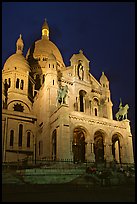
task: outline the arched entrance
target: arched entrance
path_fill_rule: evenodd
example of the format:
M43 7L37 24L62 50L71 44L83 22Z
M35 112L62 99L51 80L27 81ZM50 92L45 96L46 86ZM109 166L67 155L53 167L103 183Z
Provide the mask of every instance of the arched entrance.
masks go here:
M57 155L56 154L57 149L56 146L56 134L57 136L56 131L55 129L52 134L52 158L55 162L56 158Z
M120 148L120 142L119 135L118 134L114 134L112 137L112 154L114 159L117 163L121 163L121 158L120 153L121 155Z
M74 163L77 162L84 162L85 160L85 134L86 134L84 130L81 128L75 128L73 135L73 155Z
M104 162L104 142L103 133L101 131L97 131L96 133L95 131L94 140L94 148L95 160L97 163L101 163Z

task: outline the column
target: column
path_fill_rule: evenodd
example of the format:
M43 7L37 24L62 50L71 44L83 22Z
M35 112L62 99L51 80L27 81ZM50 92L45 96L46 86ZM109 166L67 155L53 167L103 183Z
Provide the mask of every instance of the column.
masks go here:
M86 155L85 156L87 161L91 162L95 162L95 156L93 150L93 143L92 143L88 141L86 145Z
M105 143L104 146L104 159L106 159L106 162L109 162L113 161L112 148L112 144L108 143Z
M94 143L92 141L91 146L91 159L94 163L95 162L95 158L94 149Z

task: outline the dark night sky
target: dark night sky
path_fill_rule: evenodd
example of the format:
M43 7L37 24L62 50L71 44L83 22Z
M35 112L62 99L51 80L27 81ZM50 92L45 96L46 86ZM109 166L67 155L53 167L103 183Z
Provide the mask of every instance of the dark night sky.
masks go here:
M70 65L69 60L74 53L78 53L81 48L85 55L90 61L91 74L98 80L99 80L102 71L104 71L110 82L111 97L113 104L113 117L118 110L119 100L121 96L124 106L127 102L130 107L128 114L128 118L131 122L131 130L134 137L135 137L135 3L133 2L95 2L39 2L2 2L2 67L4 64L6 59L16 51L16 41L18 38L20 33L22 33L25 46L24 49L24 56L33 41L41 38L41 28L46 17L50 28L50 40L54 42L61 51L66 66Z

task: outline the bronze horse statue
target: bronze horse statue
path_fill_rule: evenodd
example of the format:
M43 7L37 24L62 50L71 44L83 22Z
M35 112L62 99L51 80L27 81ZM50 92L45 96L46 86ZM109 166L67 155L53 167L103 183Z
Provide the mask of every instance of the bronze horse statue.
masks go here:
M66 101L65 101L68 91L68 86L66 85L63 87L59 88L57 98L57 102L59 102L61 104L66 104Z
M122 120L127 119L127 114L129 107L129 106L127 103L125 106L120 108L120 110L116 113L115 117L116 115L116 119L117 121L121 119Z

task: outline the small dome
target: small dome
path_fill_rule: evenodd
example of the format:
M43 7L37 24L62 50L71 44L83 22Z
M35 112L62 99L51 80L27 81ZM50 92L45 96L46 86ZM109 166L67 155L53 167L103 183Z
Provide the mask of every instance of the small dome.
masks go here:
M37 57L42 56L48 59L49 55L51 55L52 52L55 57L57 61L61 66L65 66L63 60L62 56L59 50L55 44L49 40L47 39L41 39L37 41L31 46L33 47L29 48L29 49L26 56L27 60L32 54L33 58L39 58Z
M16 69L20 69L22 71L30 71L30 67L27 61L23 55L18 53L14 53L16 54L11 55L6 61L4 65L4 66L3 70L6 71L11 70L11 71Z

